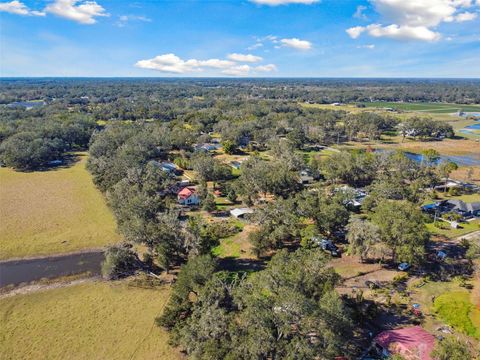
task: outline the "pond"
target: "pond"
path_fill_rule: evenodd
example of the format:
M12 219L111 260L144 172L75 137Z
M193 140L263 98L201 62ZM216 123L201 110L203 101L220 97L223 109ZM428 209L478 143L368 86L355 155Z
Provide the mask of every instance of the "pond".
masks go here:
M28 109L26 110L30 109L43 106L46 104L44 101L17 101L19 102L14 102L7 105L9 107L13 108L18 107L22 107Z
M464 127L467 129L471 129L480 130L480 122L478 123Z
M101 275L101 264L104 259L104 255L103 251L96 251L94 252L88 252L47 257L30 259L5 261L0 262L0 287L11 285L15 285L37 281L44 278L48 279L77 274L88 273L92 276Z

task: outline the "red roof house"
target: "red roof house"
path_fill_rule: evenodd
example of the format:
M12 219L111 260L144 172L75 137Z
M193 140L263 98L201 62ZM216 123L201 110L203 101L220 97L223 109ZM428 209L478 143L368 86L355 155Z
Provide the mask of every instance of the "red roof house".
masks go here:
M430 355L435 345L435 337L419 326L411 327L385 331L379 334L374 340L377 347L381 347L385 355L392 354L397 354L402 356L407 360L434 360Z
M179 191L177 195L178 203L182 205L197 205L201 202L195 188L191 187L186 187Z

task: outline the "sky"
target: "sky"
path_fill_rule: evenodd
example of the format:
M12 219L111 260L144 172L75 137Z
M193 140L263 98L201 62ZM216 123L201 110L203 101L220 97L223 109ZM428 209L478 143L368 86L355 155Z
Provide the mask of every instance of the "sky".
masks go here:
M106 0L85 1L69 0L0 0L0 77L38 76L127 77L413 77L480 78L480 0L188 0L157 0L140 1Z

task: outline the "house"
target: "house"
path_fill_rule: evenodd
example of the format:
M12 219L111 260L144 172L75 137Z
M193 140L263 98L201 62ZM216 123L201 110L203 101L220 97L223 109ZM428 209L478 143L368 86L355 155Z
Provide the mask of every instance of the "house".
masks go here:
M306 185L311 183L314 181L314 177L312 176L311 176L310 172L306 170L302 170L299 174L299 182L304 185Z
M475 216L480 216L480 202L465 203L464 201L457 199L452 199L448 200L445 200L434 203L423 205L421 209L425 212L433 214L441 214L446 213L453 212L457 213L461 215L465 218L469 218Z
M344 201L344 205L348 207L352 207L352 208L357 210L360 208L364 201L367 196L367 194L363 189L357 188L353 188L346 185L345 186L339 187L334 189L335 192L342 192L343 194L348 196L349 198Z
M457 199L448 200L442 201L438 203L438 207L440 208L440 212L455 212L465 217L480 216L480 202L465 203L464 201Z
M219 144L208 143L204 143L202 144L197 144L194 146L194 150L197 152L204 152L206 153L217 150L220 146Z
M419 326L414 326L410 327L384 331L375 337L373 346L380 354L386 357L394 354L402 356L405 360L434 360L430 355L435 345L435 337Z
M200 199L196 190L194 187L186 187L184 188L178 192L177 196L178 202L181 205L190 206L199 205L200 203Z
M152 160L148 162L170 175L180 175L184 172L173 163L169 162L161 162L154 160Z
M236 218L240 218L240 219L244 218L246 214L251 214L254 212L253 209L249 208L237 208L230 210L230 214Z

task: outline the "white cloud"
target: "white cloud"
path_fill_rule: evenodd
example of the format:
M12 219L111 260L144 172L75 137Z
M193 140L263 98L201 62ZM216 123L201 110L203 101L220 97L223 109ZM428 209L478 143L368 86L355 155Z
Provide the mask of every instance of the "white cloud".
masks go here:
M395 24L384 26L377 24L372 24L366 27L368 34L374 37L386 37L399 40L411 40L432 41L436 41L441 38L441 34L433 31L423 26L399 26Z
M460 22L470 21L475 19L476 17L477 19L477 15L476 13L468 12L463 12L465 13L461 13L453 17L453 21Z
M366 28L361 26L358 26L347 29L346 31L351 38L354 39L358 38L360 36L362 32L364 32Z
M252 73L269 72L277 71L276 65L272 64L260 65L255 67L245 64L239 64L235 61L219 59L213 59L201 60L193 59L185 60L172 53L159 55L151 59L141 60L136 63L135 66L140 68L154 70L167 73L178 74L199 73L207 71L211 74L211 71L220 71L216 74L220 74L232 76L246 76Z
M364 13L364 12L367 8L367 7L362 5L358 5L356 9L356 11L353 16L355 18L361 19L363 20L367 20L368 18Z
M48 5L45 9L46 12L75 21L81 24L92 24L96 23L95 17L102 16L110 16L105 11L105 9L95 1L85 1L81 2L77 0L55 0L54 2Z
M297 4L302 4L309 5L320 1L318 0L249 0L252 2L261 5L276 6L280 5Z
M233 66L227 69L220 71L223 73L222 74L234 76L247 76L249 73L251 69L249 65L239 65L237 66Z
M256 49L264 46L263 43L258 41L259 42L257 42L254 44L248 47L247 46L247 50L254 50Z
M255 71L264 72L269 72L278 71L278 70L275 64L268 64L266 65L262 65L255 67Z
M359 49L369 49L371 50L375 48L375 45L373 44L368 44L366 45L360 45L356 47Z
M252 63L261 61L264 59L261 57L250 54L246 54L232 53L227 56L227 58L233 61L242 62L247 62Z
M372 24L365 27L358 26L350 28L346 30L350 37L356 39L364 32L374 37L386 37L394 39L405 40L435 41L441 39L441 34L433 29L443 22L460 22L474 20L478 14L463 10L472 6L472 0L370 0L376 10L390 25L378 24Z
M132 15L122 15L118 17L118 21L115 24L120 27L124 27L129 22L134 21L147 22L151 22L153 21L149 18L144 16Z
M206 68L221 69L234 69L237 65L234 61L216 59L200 60L194 59L184 60L172 53L168 54L159 55L151 59L143 60L138 61L135 65L136 67L164 72L181 74L202 71Z
M17 0L12 1L4 3L0 3L0 12L5 12L18 15L29 16L45 16L45 12L36 11L29 9L26 5L21 2Z
M304 40L301 40L297 38L293 38L287 39L288 38L284 39L281 39L280 42L283 45L281 46L293 48L300 50L307 50L311 49L312 45L312 43L308 41Z

